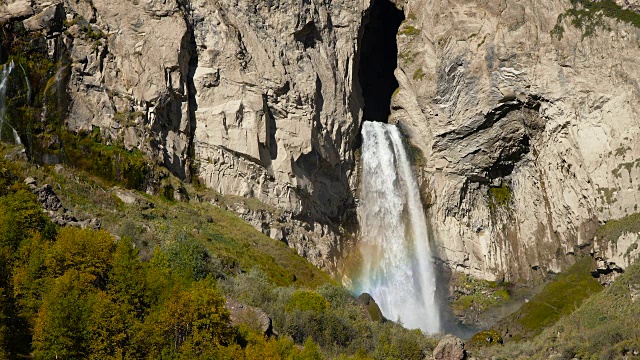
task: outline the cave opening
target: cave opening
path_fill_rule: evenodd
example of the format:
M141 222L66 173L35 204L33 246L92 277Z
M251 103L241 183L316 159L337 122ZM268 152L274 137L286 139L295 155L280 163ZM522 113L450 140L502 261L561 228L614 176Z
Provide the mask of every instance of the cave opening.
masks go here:
M372 0L372 4L363 21L364 29L361 39L358 76L364 101L363 120L387 122L390 113L391 97L399 85L394 75L394 71L397 66L397 49L396 36L401 23L405 19L403 11L399 10L390 0Z

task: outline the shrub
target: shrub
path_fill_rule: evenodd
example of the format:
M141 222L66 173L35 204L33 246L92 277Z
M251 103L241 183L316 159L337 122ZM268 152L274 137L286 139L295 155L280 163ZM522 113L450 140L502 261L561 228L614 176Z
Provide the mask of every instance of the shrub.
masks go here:
M329 302L321 295L315 292L307 290L300 290L293 293L289 301L286 306L286 311L311 311L317 313L321 313L325 311L329 308Z

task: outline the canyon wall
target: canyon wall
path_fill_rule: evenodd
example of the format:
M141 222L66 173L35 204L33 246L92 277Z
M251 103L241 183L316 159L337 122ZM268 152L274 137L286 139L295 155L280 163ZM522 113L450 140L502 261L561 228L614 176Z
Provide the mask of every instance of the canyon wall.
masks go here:
M330 2L260 1L139 1L67 0L60 3L12 0L0 6L1 19L14 34L3 37L11 49L18 37L37 39L44 44L41 50L58 63L55 82L67 87L69 112L64 125L73 132L99 132L103 140L130 150L138 149L185 180L195 180L221 193L255 198L278 210L279 216L263 215L270 223L263 230L293 247L317 265L331 270L340 251L339 225L354 208L354 145L358 134L362 100L357 75L357 42L361 20L369 4L363 1Z
M3 44L26 35L58 63L53 82L65 85L68 98L65 126L73 132L96 132L108 143L139 150L183 179L197 181L221 193L256 198L272 210L237 208L238 213L270 236L284 241L319 267L335 273L351 234L343 226L353 222L357 195L356 151L364 101L358 77L360 45L371 1L304 1L195 0L190 2L163 0L137 1L69 0L59 3L10 0L0 5L0 19L4 24ZM640 146L635 140L640 134L640 36L637 0L618 0L619 7L590 12L573 8L570 0L496 1L466 0L409 0L395 3L406 15L398 33L398 89L393 95L390 121L399 124L411 143L430 222L435 254L447 267L487 279L536 280L566 267L578 251L589 249L599 224L635 213L640 195ZM637 251L637 236L626 236L618 247L602 240L592 249L604 268L624 266ZM56 146L57 139L49 137L47 146Z
M422 154L421 176L438 257L451 268L487 279L534 280L564 268L581 248L588 248L599 224L637 212L640 198L640 119L638 106L640 102L640 28L615 16L629 16L637 21L640 14L628 12L581 12L571 8L571 1L560 0L491 2L486 1L409 0L404 8L407 19L398 32L400 67L395 71L401 87L393 99L393 120L399 123Z

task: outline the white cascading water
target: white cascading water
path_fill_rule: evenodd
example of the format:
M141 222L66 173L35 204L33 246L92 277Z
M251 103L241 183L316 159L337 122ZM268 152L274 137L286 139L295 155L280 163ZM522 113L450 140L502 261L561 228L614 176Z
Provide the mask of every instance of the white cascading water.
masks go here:
M431 334L440 331L440 320L438 307L435 300L436 283L428 237L427 228L418 186L406 153L400 133L396 126L375 122L364 122L362 130L363 143L362 148L362 171L360 201L358 211L361 233L359 246L363 261L360 277L354 281L355 291L369 293L379 306L384 316L394 321L400 319L406 328L419 328Z
M10 63L5 65L0 73L0 141L2 138L2 130L4 126L5 116L6 94L9 76L14 67L14 63L12 60Z
M20 64L25 80L25 81L27 88L27 102L28 104L31 100L31 90L32 92L30 81L24 68L22 64Z

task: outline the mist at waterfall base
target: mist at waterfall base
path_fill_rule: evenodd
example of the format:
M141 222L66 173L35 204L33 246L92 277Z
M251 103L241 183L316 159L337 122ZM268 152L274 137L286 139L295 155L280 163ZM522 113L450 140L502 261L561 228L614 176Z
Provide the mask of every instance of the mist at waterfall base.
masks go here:
M353 291L357 293L369 293L379 306L384 316L393 321L400 319L406 328L419 328L432 334L441 330L439 310L436 301L436 280L431 254L426 224L418 186L402 141L402 137L396 126L375 122L364 122L362 130L363 143L361 160L362 164L360 199L358 210L360 229L359 249L362 257L362 267L359 275L353 280Z

